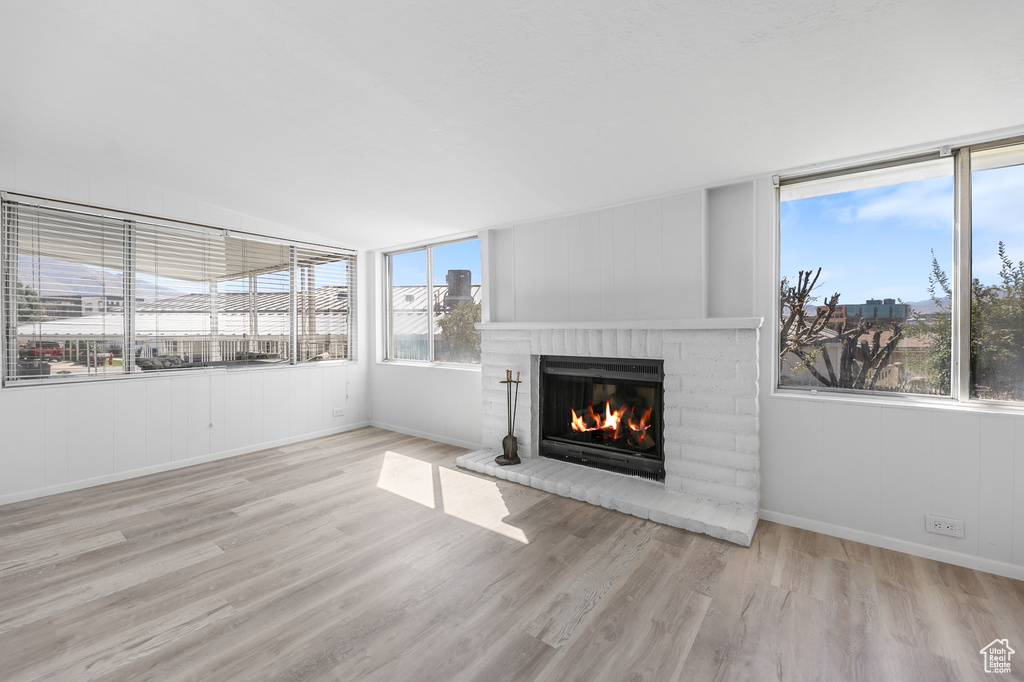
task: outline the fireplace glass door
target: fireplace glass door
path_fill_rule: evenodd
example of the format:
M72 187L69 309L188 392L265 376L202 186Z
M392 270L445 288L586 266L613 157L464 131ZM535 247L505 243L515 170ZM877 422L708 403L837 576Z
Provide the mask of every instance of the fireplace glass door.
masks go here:
M582 464L660 479L664 477L662 444L663 392L663 373L661 361L643 361L617 359L544 357L542 361L541 432L541 454Z

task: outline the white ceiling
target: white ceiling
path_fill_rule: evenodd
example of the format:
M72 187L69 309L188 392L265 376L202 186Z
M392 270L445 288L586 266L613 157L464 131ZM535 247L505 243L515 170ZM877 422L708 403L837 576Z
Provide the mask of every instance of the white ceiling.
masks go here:
M756 0L505 0L379 0L367 3L332 0L0 0L2 84L0 146L49 156L74 166L187 194L205 202L313 233L331 242L374 248L586 209L835 159L1024 124L1024 3L1017 0Z

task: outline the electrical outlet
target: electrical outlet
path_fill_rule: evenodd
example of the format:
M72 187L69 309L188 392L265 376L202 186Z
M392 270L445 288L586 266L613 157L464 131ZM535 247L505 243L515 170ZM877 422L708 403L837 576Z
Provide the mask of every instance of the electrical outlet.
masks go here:
M344 416L345 412L344 408L334 408L332 413L334 417L340 417Z
M960 520L930 515L926 515L926 529L928 532L960 538L965 538L964 521Z

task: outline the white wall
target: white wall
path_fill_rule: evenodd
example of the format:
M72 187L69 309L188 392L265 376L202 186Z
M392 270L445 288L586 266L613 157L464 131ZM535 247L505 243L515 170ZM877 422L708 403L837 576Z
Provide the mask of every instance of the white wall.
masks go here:
M714 188L708 191L708 270L708 317L748 317L753 315L754 271L754 183L742 183L736 185Z
M1024 417L957 409L923 408L769 396L762 404L762 504L767 518L1011 575L1024 578ZM965 520L965 538L960 539L925 533L924 515L928 513Z
M370 373L373 389L371 393L371 423L376 426L474 449L480 446L482 417L481 374L478 368L447 367L388 362L375 365Z
M359 340L360 363L311 364L290 368L191 373L177 376L147 376L115 381L8 388L0 392L0 504L250 451L354 427L368 422L367 358L369 350L367 325L360 325ZM295 236L282 228L160 190L89 173L54 162L0 149L0 188L117 209L124 209L278 236ZM367 309L366 274L360 273L359 310ZM345 416L333 417L335 407L345 408Z
M591 212L493 230L490 237L492 279L491 320L498 322L647 320L703 317L706 296L706 259L704 231L704 193L699 190Z
M255 450L338 431L367 422L363 367L336 363L284 369L243 371L19 388L0 391L0 465L0 503L48 494ZM335 406L346 408L344 417L331 416Z

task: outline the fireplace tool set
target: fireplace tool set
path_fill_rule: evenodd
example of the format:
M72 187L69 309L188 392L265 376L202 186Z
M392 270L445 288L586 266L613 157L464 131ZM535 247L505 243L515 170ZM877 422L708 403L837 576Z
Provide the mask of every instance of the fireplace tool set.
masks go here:
M499 382L506 385L507 401L507 416L508 434L502 439L502 446L503 454L495 458L496 463L503 466L522 463L518 453L518 442L514 434L515 421L520 379L520 372L516 372L516 378L512 380L512 370L506 370L506 380ZM512 387L515 383L514 399Z

